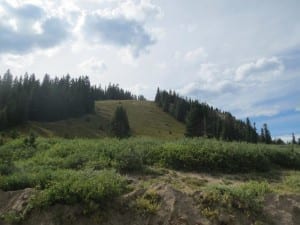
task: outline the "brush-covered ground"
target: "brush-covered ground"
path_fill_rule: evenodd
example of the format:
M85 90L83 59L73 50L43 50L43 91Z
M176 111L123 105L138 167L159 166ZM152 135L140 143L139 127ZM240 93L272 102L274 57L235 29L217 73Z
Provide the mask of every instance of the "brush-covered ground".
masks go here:
M298 225L300 221L300 148L287 146L260 145L241 143L230 143L206 139L186 139L163 141L158 139L134 138L124 140L110 139L81 139L39 138L35 140L29 137L6 141L0 148L0 224L46 225L61 224L107 224L118 225L135 224L139 225L150 224L231 224L287 224Z
M29 122L15 129L22 134L28 134L32 132L44 137L57 137L70 138L81 137L96 138L109 136L109 124L116 108L121 105L126 109L131 130L133 136L146 136L155 137L163 139L175 139L184 137L185 125L179 122L170 115L162 111L154 102L148 101L122 100L123 101L113 100L109 100L105 101L95 101L95 114L86 115L82 117L52 122Z

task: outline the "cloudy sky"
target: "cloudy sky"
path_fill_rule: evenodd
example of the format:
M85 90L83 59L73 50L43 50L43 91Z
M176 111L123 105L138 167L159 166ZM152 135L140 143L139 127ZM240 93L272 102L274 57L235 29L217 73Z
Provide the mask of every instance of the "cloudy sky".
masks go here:
M143 94L149 99L153 99L158 86L164 89L174 89L182 95L199 99L223 110L229 111L237 117L243 119L248 117L260 127L262 123L267 122L274 137L288 135L289 139L293 131L300 136L300 0L254 0L250 1L236 0L180 0L176 1L164 0L0 0L0 73L3 74L9 68L14 75L22 75L26 72L35 74L41 79L45 73L58 77L68 73L73 76L88 75L93 83L107 85L110 81L137 94Z

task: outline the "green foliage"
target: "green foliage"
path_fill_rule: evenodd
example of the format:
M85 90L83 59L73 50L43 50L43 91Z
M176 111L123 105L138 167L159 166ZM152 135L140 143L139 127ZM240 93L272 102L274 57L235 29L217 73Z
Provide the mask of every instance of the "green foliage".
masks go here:
M79 203L88 203L90 202L105 203L119 195L123 193L126 189L126 183L124 179L114 171L110 170L96 171L82 171L62 170L55 173L55 178L49 185L46 189L42 191L36 196L34 200L34 204L41 207L55 204L56 203L70 204Z
M284 180L283 184L294 192L296 193L300 193L300 182L299 175L300 175L299 171L295 172L293 172L287 175L284 179Z
M280 148L272 147L274 148L269 147L265 152L266 155L270 158L271 162L284 168L295 169L300 169L300 151L295 151L291 148L282 149L279 147Z
M239 210L245 213L260 214L262 210L262 204L266 193L271 192L271 190L266 182L260 182L250 181L252 182L245 183L238 186L227 186L223 185L209 186L201 195L196 197L196 200L204 214L208 214L208 208L210 212L211 211L218 210L223 207L226 211Z
M200 118L201 110L200 106L196 105L194 106L193 106L187 115L186 124L186 131L185 135L188 137L192 137L203 136L205 132L204 129L204 120L202 120L201 116Z
M0 215L0 219L3 219L6 223L11 224L18 224L23 220L23 216L18 213L19 212L14 211L10 211Z
M263 128L261 130L261 134L260 136L261 142L268 144L271 144L272 142L271 134L266 123L264 125L263 123Z
M12 130L12 132L11 130L9 134L10 138L15 139L19 137L19 133L15 130Z
M24 189L25 188L33 188L35 187L44 189L53 178L54 171L48 170L42 170L44 171L30 172L25 172L15 171L15 173L5 176L0 176L0 189L7 191Z
M36 146L36 142L35 144L36 140L36 137L34 133L30 133L29 137L26 137L24 140L24 144L27 146L35 148Z
M13 172L14 168L14 164L12 159L13 157L11 152L6 148L0 147L0 175L7 175Z
M39 187L43 189L50 181L54 179L54 171L63 169L80 170L91 170L100 171L104 169L115 169L121 172L138 172L143 171L145 167L159 164L166 167L180 170L195 171L249 172L254 171L264 172L279 166L283 168L296 169L300 169L300 152L297 148L293 151L287 146L281 146L259 145L243 143L231 143L219 141L212 139L204 139L200 138L192 139L184 139L176 141L164 141L144 138L118 139L97 139L93 140L77 139L72 140L60 139L49 139L37 138L35 142L36 148L24 144L23 139L17 139L6 143L0 147L0 188L7 190L14 190L29 187Z
M142 196L136 199L136 206L137 210L141 212L143 214L152 214L156 213L159 209L160 208L161 196L159 195L154 191L151 190L147 192Z
M175 169L179 169L201 171L217 171L215 170L230 172L264 171L270 169L270 162L262 150L257 147L259 146L242 143L241 144L233 143L226 143L214 140L196 139L186 139L178 142L168 143L163 146L162 157L162 163L167 166Z
M0 145L1 147L4 143L4 138L0 136Z
M142 157L141 153L143 153L137 149L131 148L130 147L125 149L124 149L116 155L116 164L117 168L121 171L126 171L130 172L135 171L142 171L143 167Z
M160 91L158 88L155 98L155 103L162 108L164 112L168 112L179 121L186 122L186 137L195 137L204 136L212 138L222 139L228 141L245 141L257 144L258 136L255 125L251 125L249 117L245 122L237 119L228 112L224 112L209 105L205 103L201 103L196 100L193 100L181 97L173 91ZM268 137L271 137L268 130Z
M41 82L33 74L29 76L27 73L22 77L13 77L9 70L1 77L0 75L0 130L1 130L22 124L28 121L56 121L68 118L77 117L90 113L93 113L95 108L95 100L118 99L137 99L137 97L115 85L110 84L104 91L101 87L91 86L89 78L86 76L82 76L78 78L72 78L68 75L60 78L57 77L52 80L48 74L46 74ZM12 138L16 138L18 136L12 134Z
M104 205L128 190L128 181L119 173L144 173L150 176L151 169L147 167L157 165L180 170L197 171L246 172L257 171L266 171L275 167L292 168L299 169L300 149L296 148L292 151L286 146L277 146L231 142L231 143L201 138L166 141L144 138L114 139L110 138L102 139L52 139L36 138L34 147L24 143L24 139L20 138L5 143L0 149L0 189L6 191L17 190L27 188L36 188L33 197L28 207L29 212L32 208L45 207L55 204L82 204L87 211ZM270 190L266 182L250 182L243 185L229 186L220 185L207 188L203 196L197 199L203 214L212 217L220 214L218 207L240 211L244 213L252 212L260 214L262 197ZM149 191L134 201L136 209L143 214L155 213L161 206L161 199L157 193ZM281 189L299 191L299 174L291 174L284 179L282 184L278 185ZM199 190L203 190L207 184L205 180L191 179L180 179L190 187ZM19 215L7 214L5 219L10 220L19 219Z
M122 106L120 106L116 108L114 115L111 122L111 134L116 137L119 138L125 138L130 136L130 129L129 125L128 118L126 111Z

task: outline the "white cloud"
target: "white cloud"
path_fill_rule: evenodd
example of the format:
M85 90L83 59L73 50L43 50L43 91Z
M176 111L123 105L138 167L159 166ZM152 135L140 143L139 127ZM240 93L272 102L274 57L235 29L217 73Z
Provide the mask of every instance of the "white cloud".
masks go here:
M121 63L125 64L123 65L128 65L132 67L137 67L138 65L138 59L132 55L131 50L130 48L124 48L118 51L118 55L121 60Z
M270 117L278 114L281 112L282 108L280 104L268 103L268 100L279 97L284 93L289 84L283 85L283 80L289 80L288 75L274 79L274 73L277 73L283 70L283 66L278 59L273 58L265 59L258 59L252 64L244 64L235 68L218 64L210 63L204 63L199 65L198 70L198 76L178 90L181 94L194 97L210 103L223 109L224 110L232 112L240 118L244 118L248 116L253 117L266 116ZM243 71L244 75L255 75L259 73L259 77L252 78L236 79L236 71ZM273 62L276 66L278 61L279 62L277 67L273 65Z
M277 74L281 73L284 69L284 66L282 62L276 57L272 57L270 58L261 58L256 61L245 64L242 65L237 68L236 73L236 80L239 81L249 77L249 76L253 76L257 74L264 76L266 73Z
M147 48L155 43L156 41L140 22L134 20L130 20L119 16L109 17L98 12L85 16L85 24L83 25L83 29L86 39L87 39L94 43L105 43L117 46L118 47L130 47L133 57L138 57L141 52L147 52Z
M61 18L48 15L44 9L38 6L31 4L22 4L15 6L3 1L2 6L5 10L5 14L0 14L0 33L3 33L0 37L0 54L9 53L18 54L31 52L31 50L52 48L60 44L69 37L69 24Z
M33 54L21 55L6 54L1 56L0 57L0 62L8 68L6 69L14 69L19 70L24 68L26 69L33 64L34 60Z
M161 18L163 15L161 8L154 4L153 4L151 0L142 0L138 1L130 0L124 0L120 1L116 1L117 3L115 7L111 7L99 8L97 11L98 14L104 17L108 18L112 18L121 17L131 20L139 21L143 22L147 20L156 19Z
M209 63L204 63L206 64L201 64L200 67L196 81L191 82L184 86L183 88L179 89L179 92L184 95L194 96L194 97L198 96L202 96L202 97L210 95L213 96L220 94L226 94L235 92L239 87L239 85L229 79L228 80L224 74L224 71L219 68L218 65Z
M277 104L276 106L252 106L248 108L246 108L238 115L242 117L242 118L250 116L253 117L265 116L269 117L274 116L280 113L280 108Z
M80 64L79 63L80 70L81 68L84 72L97 73L102 73L107 70L107 67L105 63L101 60L99 60L93 57L85 61Z
M278 139L280 138L282 140L286 143L291 143L292 141L292 132L291 134L287 134L275 136L274 139ZM298 138L300 138L300 134L294 134L295 136L296 141L298 141Z
M197 31L198 27L196 24L188 24L187 27L187 32L192 33L196 31Z
M174 54L174 58L175 60L179 60L181 58L182 54L180 51L175 51Z
M195 49L187 52L185 55L184 59L189 62L197 62L201 60L205 60L208 56L208 55L204 49L205 48L200 47L200 48Z
M165 62L159 62L161 63L157 63L156 65L159 69L164 70L166 70L168 68L168 64Z
M149 87L149 86L143 84L137 83L139 84L135 84L135 85L128 88L129 91L136 95L144 95L145 91L150 88Z

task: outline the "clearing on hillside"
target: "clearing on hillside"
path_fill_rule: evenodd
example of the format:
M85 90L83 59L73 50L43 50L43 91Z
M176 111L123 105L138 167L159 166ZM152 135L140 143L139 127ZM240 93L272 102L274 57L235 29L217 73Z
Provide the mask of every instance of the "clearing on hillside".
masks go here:
M108 100L106 101L97 101L95 105L95 114L86 115L79 118L75 118L53 122L30 122L18 128L18 129L22 134L26 134L32 131L42 136L47 137L58 136L67 138L82 137L95 138L108 136L109 132L109 123L117 106L121 105L126 109L132 134L134 136L147 136L165 139L176 139L184 136L185 128L184 124L179 122L156 106L154 102L148 101L122 100Z

